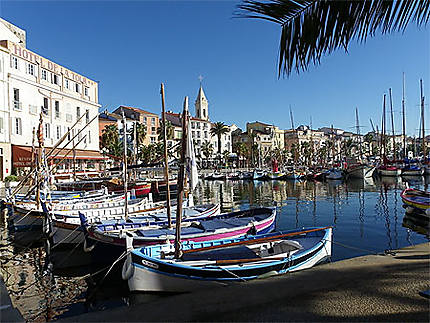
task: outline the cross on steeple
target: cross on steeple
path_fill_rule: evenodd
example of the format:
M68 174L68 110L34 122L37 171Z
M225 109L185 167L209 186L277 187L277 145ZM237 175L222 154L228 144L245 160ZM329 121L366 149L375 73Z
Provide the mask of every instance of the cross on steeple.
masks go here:
M202 84L202 80L205 78L201 75L199 75L198 78L200 82L200 87Z

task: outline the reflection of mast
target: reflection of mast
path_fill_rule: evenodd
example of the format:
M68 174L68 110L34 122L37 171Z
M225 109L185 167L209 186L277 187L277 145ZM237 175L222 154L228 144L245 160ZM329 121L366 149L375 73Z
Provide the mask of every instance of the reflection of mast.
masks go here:
M361 162L362 152L362 145L360 131L359 120L358 113L358 109L356 106L356 132L358 137L359 145L359 159Z

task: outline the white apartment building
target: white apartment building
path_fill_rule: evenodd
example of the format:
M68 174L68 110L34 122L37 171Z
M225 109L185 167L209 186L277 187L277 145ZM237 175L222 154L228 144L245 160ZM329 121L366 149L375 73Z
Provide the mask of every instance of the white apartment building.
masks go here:
M12 174L12 170L16 173L20 173L23 169L31 167L31 149L33 142L33 133L38 131L40 114L43 120L43 139L45 147L53 147L56 143L75 123L80 117L84 116L67 138L70 139L91 120L97 115L100 105L98 101L98 83L25 48L25 32L0 18L0 173L0 179ZM72 159L77 168L93 168L97 166L95 162L104 159L99 153L99 130L97 118L76 137L74 153L69 153L74 143L68 144L69 152L64 150L57 155L56 160L65 157L65 161L61 167L64 171L71 168ZM37 138L34 146L38 147ZM64 147L65 142L60 147Z

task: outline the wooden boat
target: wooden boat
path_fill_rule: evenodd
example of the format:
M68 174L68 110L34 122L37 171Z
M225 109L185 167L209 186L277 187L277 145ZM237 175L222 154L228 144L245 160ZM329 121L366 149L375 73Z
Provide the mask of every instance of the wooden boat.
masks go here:
M247 234L266 233L273 231L275 225L276 215L276 208L257 208L253 209L222 214L201 219L185 218L181 225L181 241L189 241L200 242L213 240L238 238ZM107 223L95 224L87 227L89 239L95 241L97 245L104 245L108 250L112 251L115 246L119 247L119 254L123 252L126 246L126 235L133 237L133 246L138 247L168 242L173 243L175 238L175 229L167 227L168 222L157 222L139 221L127 222L122 221L117 223Z
M352 164L351 166L350 164L346 170L346 174L348 177L355 178L363 178L361 179L367 178L371 178L373 175L376 169L376 167L367 165L365 164Z
M252 180L253 178L253 172L240 172L240 179L245 180Z
M151 246L135 249L130 252L123 266L123 279L127 279L130 291L165 292L182 292L240 282L306 269L318 264L331 256L332 227L314 228L304 230L296 230L257 235L234 239L230 239L207 242L190 242L182 244L183 255L179 260L172 257L173 246L169 244ZM131 248L131 238L128 242L128 248Z
M267 173L263 170L257 170L256 168L253 172L253 179L256 180L263 180L267 179L266 174Z
M394 166L381 166L378 168L378 172L380 176L400 176L401 174L401 169Z
M286 173L280 172L267 172L266 175L269 180L280 180L284 178L285 174Z
M226 174L218 173L212 173L205 177L206 180L225 180L226 178Z
M83 211L79 212L85 217L88 224L99 223L105 222L107 228L118 223L123 223L124 227L130 226L139 227L141 223L151 224L158 223L163 223L167 221L167 212L164 203L158 206L129 213L128 221L124 225L124 207L115 213L109 213L105 215L99 214L94 216L94 210ZM64 216L54 213L54 217L53 221L54 227L54 243L71 244L80 243L84 241L83 231L81 227L80 215ZM196 220L214 216L220 213L220 204L209 204L183 208L183 219ZM130 211L135 210L133 204L128 207ZM176 206L172 206L172 212L176 212Z
M406 207L406 213L419 213L430 217L430 193L422 190L413 189L411 188L406 188L401 194L402 200Z
M338 180L343 178L343 172L335 168L331 168L333 169L328 170L325 177L328 180Z
M416 165L408 165L402 168L401 169L401 175L404 176L420 176L424 175L424 169Z

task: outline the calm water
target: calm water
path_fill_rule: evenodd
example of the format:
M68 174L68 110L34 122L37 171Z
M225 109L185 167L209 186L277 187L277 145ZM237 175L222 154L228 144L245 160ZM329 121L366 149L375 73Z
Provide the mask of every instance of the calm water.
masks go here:
M333 261L373 253L379 253L389 250L429 241L424 233L429 223L416 222L405 215L400 195L407 183L412 187L423 188L430 178L417 177L408 179L395 178L362 180L334 181L328 183L276 181L263 182L241 181L201 181L196 189L195 203L221 203L222 210L226 212L260 205L267 206L276 205L278 209L277 230L314 226L333 226ZM95 272L99 268L91 267L67 268L50 277L44 271L44 248L18 248L10 242L7 232L2 230L1 272L15 305L28 321L45 321L86 312L147 301L155 296L128 293L127 287L114 267L113 273L102 280L104 273L90 278L84 276ZM71 260L73 255L79 255L80 249L64 251L63 257Z

